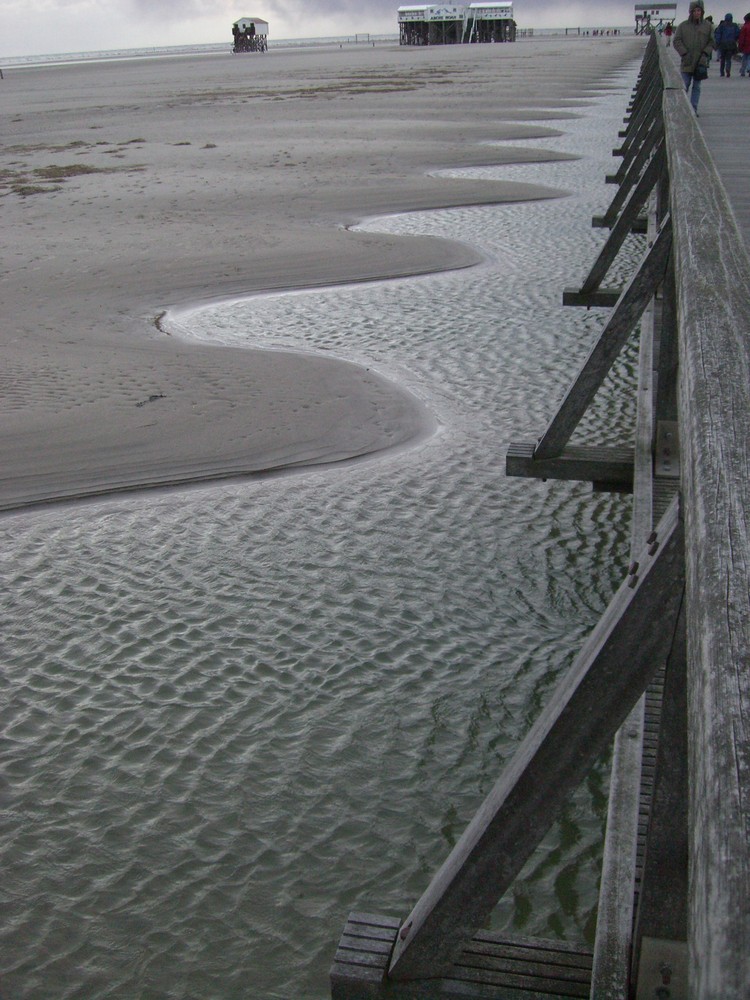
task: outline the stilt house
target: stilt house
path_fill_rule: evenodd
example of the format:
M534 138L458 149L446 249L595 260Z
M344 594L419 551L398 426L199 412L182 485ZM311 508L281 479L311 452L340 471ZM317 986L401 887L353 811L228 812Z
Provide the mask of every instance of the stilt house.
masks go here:
M655 30L661 33L668 23L674 24L676 17L677 7L676 3L663 3L658 5L650 4L635 4L635 34L645 35Z
M516 24L513 19L513 3L495 2L491 2L449 5L425 4L398 7L398 15L401 45L424 45L516 41Z
M269 30L269 23L262 18L253 16L244 16L234 22L232 26L232 32L234 43L232 51L235 53L255 51L265 52L267 48L267 41Z

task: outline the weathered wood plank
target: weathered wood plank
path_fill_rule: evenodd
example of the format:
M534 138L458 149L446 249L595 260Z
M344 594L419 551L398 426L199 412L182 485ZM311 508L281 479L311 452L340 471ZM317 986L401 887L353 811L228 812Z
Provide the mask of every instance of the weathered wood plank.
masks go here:
M750 122L750 110L747 91L750 84L746 81L742 84L720 87L718 83L704 89L702 93L699 124L731 203L746 248L750 253L750 185L748 181L748 141L738 141L740 137L749 135L747 127ZM737 128L728 131L721 128L721 121L724 117L736 124Z
M387 979L383 948L386 942L378 937L385 931L393 945L398 931L398 921L373 915L351 914L344 930L331 970L332 997L336 1000L388 1000L431 1000L436 997L460 997L466 1000L507 1000L520 992L525 1000L550 997L588 997L592 960L591 951L583 946L541 939L516 937L485 931L478 932L468 943L445 978L401 983ZM377 952L361 951L358 946L372 934L376 934Z
M662 293L660 302L658 351L656 363L657 369L657 391L655 418L657 422L676 422L678 418L677 399L678 343L676 289L675 283L674 258L673 253L668 263L662 288Z
M376 928L397 929L400 925L400 921L398 917L388 915L374 914L367 911L352 911L348 918L348 923L351 927L360 926L368 930L372 928Z
M674 618L682 582L682 531L675 503L660 524L657 537L639 557L639 570L623 583L574 662L552 694L549 703L400 930L390 968L390 977L400 980L447 974L462 947L484 921L546 832L566 797L583 779L643 691L651 675L666 656L671 643L670 620Z
M638 216L633 223L631 231L636 234L645 234L647 231L647 220L642 216ZM592 228L611 228L612 223L603 216L592 216Z
M590 987L591 969L564 965L553 965L549 957L545 961L539 960L529 963L528 956L517 958L510 958L481 955L465 949L454 965L448 978L501 985L514 980L516 986L522 977L527 981L532 981L535 989L541 989L546 981L553 981L558 985L569 984Z
M668 218L635 274L623 292L618 303L535 450L535 457L541 459L551 458L560 454L595 395L627 339L642 315L657 286L662 280L671 244L671 226Z
M360 950L365 946L369 954L374 955L389 955L392 947L393 939L392 933L387 937L378 936L376 937L367 937L361 933L357 934L345 933L342 937L339 944L340 949L345 949L353 952Z
M618 731L614 745L601 885L597 917L597 927L591 996L597 1000L620 1000L628 995L628 978L634 892L639 815L637 805L640 788L638 777L642 754L644 709L643 698L637 704Z
M505 1000L509 990L517 989L524 990L527 997L530 993L536 997L566 997L587 998L590 990L590 969L568 970L562 976L554 965L538 963L532 964L521 964L517 967L501 968L495 970L466 968L459 964L454 967L451 974L445 981L445 995L453 995L457 984L464 983L476 986L494 987L494 993L488 994Z
M360 936L371 939L388 941L392 940L395 927L396 931L400 925L398 918L380 916L362 913L354 912L349 915L346 932L354 937Z
M590 949L583 945L569 942L537 938L514 936L496 932L478 931L466 947L465 952L480 952L493 955L500 954L520 958L532 963L554 966L569 966L590 971L592 964L592 954Z
M397 918L353 911L349 916L336 952L330 972L331 994L333 1000L375 1000L382 996L382 987L387 971L390 955L401 923Z
M347 939L343 939L335 955L335 963L346 964L359 967L366 967L380 971L381 978L384 970L387 965L387 959L391 949L382 947L382 942L378 943L378 947L368 941L366 948L364 939L359 938L360 948L354 948L349 944Z
M598 288L589 292L583 292L579 289L574 287L566 287L563 291L562 301L563 305L570 306L599 307L614 307L622 294L622 288L615 287L611 288Z
M368 969L352 964L345 964L334 962L330 974L331 1000L379 1000L384 996L383 989L383 970Z
M666 667L664 693L660 709L661 721L655 755L653 786L642 881L633 944L632 963L634 981L638 981L642 940L644 936L660 940L687 941L688 853L687 810L688 794L687 753L686 630L684 602L679 618L675 645Z
M499 989L495 987L482 987L453 981L447 984L439 996L448 1000L563 1000L567 997L585 998L586 994L578 992L574 994L557 989L554 983L548 983L544 990L534 990L530 991L526 985L520 986L515 988L508 984ZM434 993L426 992L414 1000L434 1000Z
M633 480L633 467L634 453L632 448L624 446L605 447L601 446L567 446L559 457L538 461L534 456L535 443L531 442L511 442L506 453L506 475L515 477L596 482L600 484L608 483L621 487L631 487Z
M653 497L654 507L654 517L658 520L668 508L678 490L677 484L674 480L656 479L654 483Z
M507 988L515 988L542 995L558 997L566 997L587 998L589 991L589 980L575 981L548 975L537 975L509 970L494 973L488 970L476 969L466 970L459 966L455 966L450 976L446 977L446 981L442 991L444 996L456 995L454 991L459 982L471 987L471 995L477 996L477 987L483 986L489 989L478 995L502 997Z
M677 88L665 91L664 104L672 193L680 337L679 354L681 463L687 534L688 693L690 800L690 994L696 997L746 997L750 978L750 619L748 596L750 592L750 363L747 334L750 324L750 262L727 198L688 103Z

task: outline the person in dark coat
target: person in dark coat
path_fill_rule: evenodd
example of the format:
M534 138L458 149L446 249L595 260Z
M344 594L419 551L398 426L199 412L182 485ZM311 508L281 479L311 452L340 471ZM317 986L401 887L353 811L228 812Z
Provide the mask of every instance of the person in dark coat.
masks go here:
M734 23L732 13L727 13L724 19L715 30L714 36L716 47L720 56L720 77L731 76L731 61L738 48L738 41L740 33L739 27Z
M680 68L685 89L690 95L690 102L697 116L702 79L707 75L707 69L714 43L712 26L704 16L704 0L691 0L689 7L689 18L679 24L674 36L674 49L681 58Z

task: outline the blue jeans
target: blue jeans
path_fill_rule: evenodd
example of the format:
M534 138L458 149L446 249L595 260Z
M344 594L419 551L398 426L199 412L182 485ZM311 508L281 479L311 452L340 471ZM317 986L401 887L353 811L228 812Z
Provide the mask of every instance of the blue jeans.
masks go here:
M720 54L720 76L730 76L733 57L733 53L721 49Z
M700 95L702 81L695 80L692 73L681 72L681 73L686 92L690 91L690 101L694 110L697 111Z

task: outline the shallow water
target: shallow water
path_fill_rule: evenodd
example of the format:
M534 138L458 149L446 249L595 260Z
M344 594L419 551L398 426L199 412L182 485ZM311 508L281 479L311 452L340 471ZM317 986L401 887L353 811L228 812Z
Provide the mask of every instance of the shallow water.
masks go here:
M586 152L582 161L503 168L498 175L558 186L571 194L553 201L388 218L371 224L395 232L428 232L480 244L489 255L485 266L440 276L256 298L190 316L194 336L327 351L369 365L409 386L437 415L441 431L415 449L367 462L253 482L70 506L0 519L5 576L2 693L0 968L3 998L183 998L321 1000L327 995L327 970L349 909L405 915L493 783L620 580L627 555L629 501L575 484L508 481L503 473L506 443L540 433L606 316L559 306L561 288L583 279L605 234L590 229L590 216L608 206L611 148L637 71L635 66L609 80L559 138L536 141L546 148ZM591 939L608 776L604 761L583 786L494 915L496 926L571 940ZM634 410L621 391L608 388L583 429L588 439L628 441ZM617 381L633 380L633 350L617 364Z

